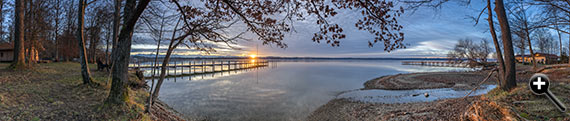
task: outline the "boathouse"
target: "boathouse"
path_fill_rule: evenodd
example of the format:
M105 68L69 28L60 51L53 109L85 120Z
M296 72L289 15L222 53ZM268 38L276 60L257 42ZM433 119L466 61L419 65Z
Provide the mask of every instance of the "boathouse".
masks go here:
M13 57L14 50L12 44L8 43L0 43L0 62L10 62L12 61L14 56Z
M557 62L558 56L553 54L541 53L535 53L535 58L537 62L537 63L546 64L553 64ZM532 56L530 55L517 55L515 56L516 62L521 63L528 63L532 62Z

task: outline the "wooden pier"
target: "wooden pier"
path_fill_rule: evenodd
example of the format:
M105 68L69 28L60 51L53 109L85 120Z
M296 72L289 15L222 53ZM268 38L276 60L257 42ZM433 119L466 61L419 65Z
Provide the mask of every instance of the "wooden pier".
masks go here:
M190 76L194 75L214 73L231 71L256 68L268 66L270 62L262 60L209 60L203 59L205 60L174 60L169 63L166 67L167 71L166 72L167 77L171 77ZM129 63L129 68L137 68L145 71L145 78L156 78L160 73L160 69L162 64L159 62L156 67L153 65L153 61L148 61L137 61ZM152 76L152 68L156 69L155 77Z
M463 63L451 61L402 61L402 65L414 65L427 66L431 66L448 67L468 67L468 65L467 63Z

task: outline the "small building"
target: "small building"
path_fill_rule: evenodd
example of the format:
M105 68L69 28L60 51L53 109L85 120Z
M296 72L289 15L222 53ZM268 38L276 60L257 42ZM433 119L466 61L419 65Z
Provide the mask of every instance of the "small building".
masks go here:
M546 64L552 64L556 63L556 62L559 57L557 55L544 53L535 53L535 58L537 62L537 63ZM531 63L532 61L532 56L530 55L516 55L515 58L518 63Z
M13 57L14 50L12 44L8 43L0 43L0 62L10 62L12 61L14 56Z

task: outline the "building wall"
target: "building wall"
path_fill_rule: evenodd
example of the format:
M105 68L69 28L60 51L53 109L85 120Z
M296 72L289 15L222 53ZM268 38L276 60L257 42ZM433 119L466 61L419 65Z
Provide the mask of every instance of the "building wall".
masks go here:
M535 58L538 63L547 64L552 64L556 62L556 58L548 58L544 56L536 56ZM532 61L532 57L525 57L524 60L524 62L529 63L533 62ZM522 57L516 57L514 58L518 61L516 62L523 62L523 61Z
M12 61L14 56L13 55L13 51L0 51L0 61L4 62L7 61Z

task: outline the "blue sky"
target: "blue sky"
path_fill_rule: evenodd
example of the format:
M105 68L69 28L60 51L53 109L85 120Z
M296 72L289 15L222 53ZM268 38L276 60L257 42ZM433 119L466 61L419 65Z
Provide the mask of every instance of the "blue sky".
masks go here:
M299 21L294 24L295 32L289 33L283 41L288 44L288 48L284 49L267 45L263 46L260 41L239 41L235 47L243 48L240 50L233 50L225 48L219 48L217 53L212 53L213 56L236 56L254 54L258 45L259 56L309 57L369 57L373 58L380 57L444 57L450 49L451 50L458 39L469 38L476 40L484 39L491 40L485 15L481 18L481 22L478 25L469 17L478 15L485 6L482 1L476 0L467 6L452 2L445 4L441 9L435 10L431 8L422 8L413 13L409 11L399 18L399 22L404 26L403 32L405 33L405 43L409 44L406 49L399 49L390 53L383 51L383 47L380 43L369 49L367 41L374 37L366 31L361 31L354 27L354 23L356 22L360 15L357 11L344 10L339 12L340 14L329 20L340 25L344 30L347 37L341 41L340 47L333 47L324 43L319 44L312 41L312 34L318 30L318 26L310 19L303 21ZM133 54L149 54L155 46L147 42L138 43L133 45ZM187 49L178 49L176 54L190 56L203 55L205 54ZM244 25L237 25L228 31L238 32L243 30ZM257 37L246 35L249 39ZM144 35L138 38L145 38Z

